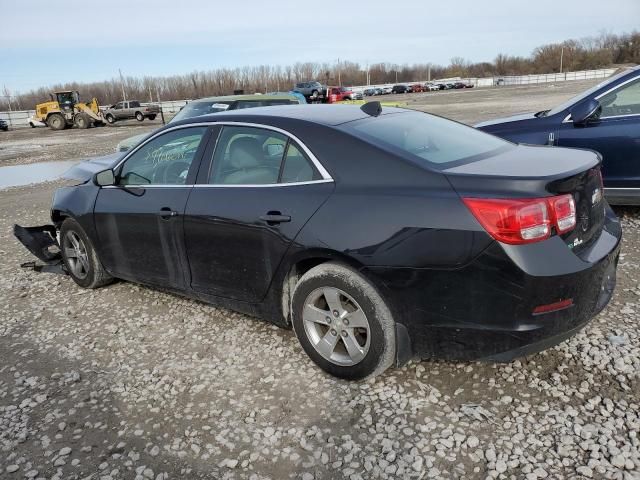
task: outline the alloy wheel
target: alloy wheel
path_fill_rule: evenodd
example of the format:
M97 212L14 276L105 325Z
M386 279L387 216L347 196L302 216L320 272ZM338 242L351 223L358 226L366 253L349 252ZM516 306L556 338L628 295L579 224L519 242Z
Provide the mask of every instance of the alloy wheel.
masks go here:
M80 279L86 278L89 273L90 267L88 256L87 249L83 241L75 231L68 231L64 239L64 246L63 246L68 265L73 275Z
M353 298L340 289L331 287L323 287L312 291L305 300L302 316L305 332L311 344L320 355L330 362L342 366L354 366L363 360L367 354L370 346L371 332L368 320L363 310Z

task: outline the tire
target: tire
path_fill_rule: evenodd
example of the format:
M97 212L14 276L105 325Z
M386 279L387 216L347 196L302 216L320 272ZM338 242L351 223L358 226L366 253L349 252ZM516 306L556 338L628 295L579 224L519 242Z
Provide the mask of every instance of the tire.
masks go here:
M114 116L111 114L107 114L105 118L108 124L114 124L116 120Z
M107 273L99 260L96 252L90 240L82 228L77 221L71 218L68 218L64 220L60 229L60 245L65 268L75 283L84 288L93 289L106 285L112 282L113 278Z
M155 120L156 116L156 114L152 114L148 116L148 119L152 121Z
M47 123L50 128L54 130L64 130L66 127L66 120L61 114L55 113L48 116Z
M313 90L310 96L311 99L316 100L319 96L319 92L317 90Z
M368 280L355 270L345 265L329 262L315 267L304 274L297 283L292 296L291 307L292 324L297 337L308 356L321 368L328 373L337 377L350 380L359 380L378 375L382 373L393 364L396 350L395 325L392 315L384 300ZM333 347L323 348L325 338L333 343ZM352 347L347 350L347 343Z
M85 113L80 113L75 116L74 122L75 126L80 129L85 129L89 128L91 124L91 120L89 116Z
M101 121L94 121L93 126L96 127L104 127L105 125L105 123Z
M36 128L35 124L34 124L31 122L29 122L30 127L32 128Z
M136 112L135 115L136 120L140 122L144 121L144 115L140 112Z

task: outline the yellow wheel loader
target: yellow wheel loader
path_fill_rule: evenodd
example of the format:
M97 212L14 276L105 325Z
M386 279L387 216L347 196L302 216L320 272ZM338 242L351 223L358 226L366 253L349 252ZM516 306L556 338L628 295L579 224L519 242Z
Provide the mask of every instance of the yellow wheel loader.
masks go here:
M76 91L63 91L51 93L51 101L46 102L36 105L35 119L45 123L53 130L62 130L68 127L76 126L78 128L85 129L91 126L104 126L104 119L99 109L98 101L95 97L88 103L80 102L79 93Z

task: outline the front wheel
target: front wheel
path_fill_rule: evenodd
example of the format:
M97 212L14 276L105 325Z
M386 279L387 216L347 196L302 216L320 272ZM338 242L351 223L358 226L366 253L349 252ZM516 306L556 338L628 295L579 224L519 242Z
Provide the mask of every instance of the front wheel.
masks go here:
M115 122L115 117L111 114L107 114L105 118L108 123L110 124L114 124Z
M67 271L76 284L84 288L94 289L112 282L112 278L106 271L99 260L96 252L90 240L78 222L71 218L66 218L62 224L60 231L60 241L63 261Z
M396 349L395 324L391 313L384 300L372 285L361 274L347 266L330 262L314 267L302 276L295 288L292 299L291 310L294 331L307 355L321 368L332 375L349 380L358 380L382 374L393 363Z
M50 128L54 130L62 130L66 128L66 120L61 114L55 113L48 116L47 123Z

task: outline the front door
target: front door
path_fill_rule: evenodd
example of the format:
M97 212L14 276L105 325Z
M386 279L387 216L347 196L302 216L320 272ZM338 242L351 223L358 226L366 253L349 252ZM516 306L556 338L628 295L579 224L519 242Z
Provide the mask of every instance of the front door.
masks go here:
M589 148L597 151L603 155L602 171L606 188L633 188L640 189L640 79L637 79L597 98L602 108L599 119L595 119L584 126L576 126L569 121L563 123L559 132L558 145L568 147Z
M116 185L100 188L94 210L95 223L101 249L99 255L106 269L115 275L126 279L181 289L185 287L184 275L186 267L182 230L182 222L186 203L194 183L200 158L205 147L208 132L207 127L197 126L168 131L154 138L132 153L116 171Z
M197 184L188 200L184 221L186 249L190 267L192 288L198 292L250 302L257 302L263 298L280 263L289 246L304 225L331 193L334 185L328 174L323 176L310 158L310 153L286 135L269 129L240 126L223 126L214 151L210 147L204 158L212 158L209 169L204 159Z

